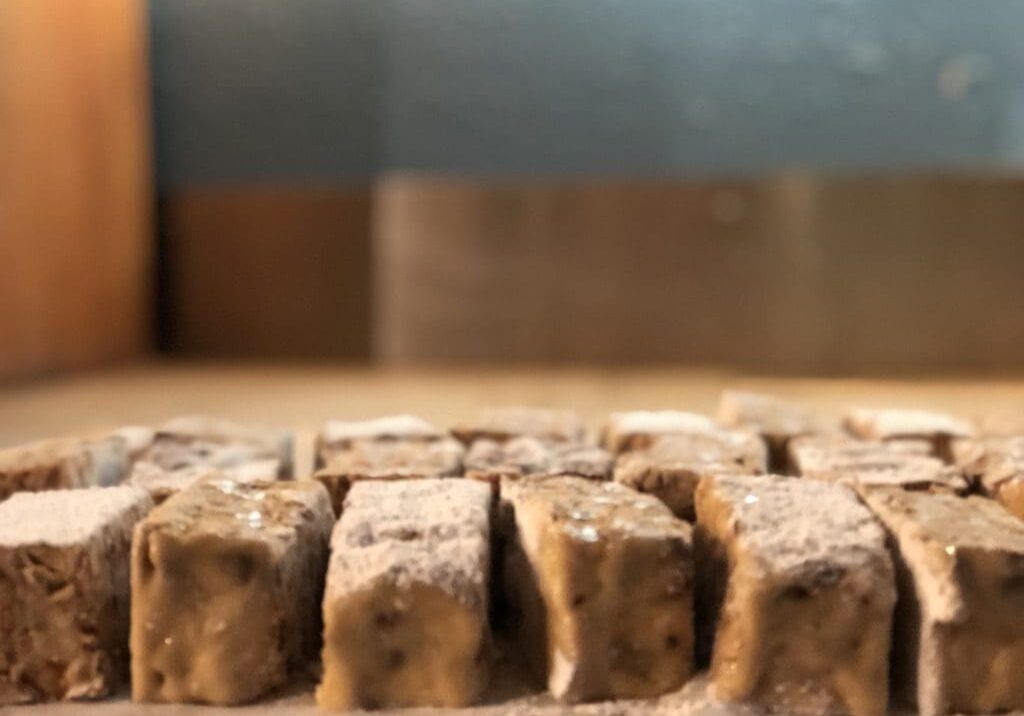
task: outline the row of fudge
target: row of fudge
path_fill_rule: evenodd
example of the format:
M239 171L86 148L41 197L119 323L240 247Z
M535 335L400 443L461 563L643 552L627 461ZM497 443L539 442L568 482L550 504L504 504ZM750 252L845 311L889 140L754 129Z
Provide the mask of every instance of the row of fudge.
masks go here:
M246 465L277 460L276 477L288 475L281 436L230 440L232 430L159 430L135 440L129 483L141 484L139 468L162 475L160 491L128 487L15 496L0 506L0 616L0 635L11 648L0 650L0 702L101 696L125 676L130 627L132 693L138 700L245 703L288 681L323 641L324 674L317 698L326 708L471 704L484 689L491 651L489 612L515 637L533 670L562 701L653 696L679 687L708 658L716 691L722 696L784 709L875 715L886 710L890 643L896 686L909 690L923 713L996 710L1024 705L1022 628L1017 619L1024 525L993 501L961 495L980 489L1013 433L982 432L943 416L915 413L851 413L844 429L773 399L727 393L717 422L677 412L616 414L602 431L602 449L587 443L582 422L572 414L522 410L493 411L448 435L412 417L327 425L317 440L318 481L271 482ZM756 474L773 469L795 472L809 479ZM129 591L127 552L133 540Z

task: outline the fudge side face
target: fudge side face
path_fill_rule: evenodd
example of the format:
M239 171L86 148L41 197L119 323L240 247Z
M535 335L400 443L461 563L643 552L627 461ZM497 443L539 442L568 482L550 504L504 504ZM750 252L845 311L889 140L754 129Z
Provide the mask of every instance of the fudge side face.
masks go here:
M523 437L534 438L545 442L582 444L586 438L586 429L584 421L580 415L572 411L514 406L485 409L473 420L454 426L451 431L456 438L467 445L472 445L475 441L483 439L501 442Z
M283 685L316 654L320 630L318 608L333 516L326 490L316 481L239 483L222 476L195 485L172 496L136 528L132 551L132 603L131 618L132 694L135 701L231 705L248 703Z
M1024 610L1024 524L994 501L978 497L960 498L892 490L874 490L863 493L866 502L889 530L900 573L900 603L897 610L893 679L907 691L904 695L925 716L954 713L992 713L1024 708L1024 684L1019 677L1024 669L1024 627L1019 616Z
M458 476L462 474L464 450L461 444L448 437L427 441L386 440L382 441L360 441L332 454L327 464L315 473L314 478L322 483L328 490L336 514L340 515L345 498L352 485L363 480L402 480Z
M146 492L128 486L35 493L19 493L0 506L0 704L100 698L114 693L128 677L129 557L132 529L153 505Z
M520 481L503 486L502 522L508 548L504 566L506 591L511 607L510 623L531 670L558 700L569 702L656 696L679 688L693 671L692 552L691 529L652 496L640 495L616 483L600 483L572 477Z
M856 716L882 716L887 710L889 653L892 613L896 597L892 564L885 546L885 533L851 490L841 486L800 479L769 476L722 476L702 481L697 492L696 546L701 583L698 617L707 630L701 633L702 653L711 655L711 675L715 693L724 700L750 702L780 713L838 713Z
M333 710L427 706L458 708L476 703L486 684L489 635L487 623L490 558L490 528L491 488L481 481L424 479L382 482L371 481L354 484L332 536L331 556L323 605L324 627L323 678L315 696L321 708Z

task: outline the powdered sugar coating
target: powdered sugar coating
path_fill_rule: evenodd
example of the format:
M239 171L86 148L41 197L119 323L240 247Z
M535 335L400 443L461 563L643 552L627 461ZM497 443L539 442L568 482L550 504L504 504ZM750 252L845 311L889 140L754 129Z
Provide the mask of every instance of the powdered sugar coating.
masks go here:
M0 505L0 546L11 547L34 544L47 544L57 546L68 546L83 543L109 525L124 519L126 515L134 516L133 521L146 512L153 505L147 491L135 487L121 486L119 487L77 489L15 494Z

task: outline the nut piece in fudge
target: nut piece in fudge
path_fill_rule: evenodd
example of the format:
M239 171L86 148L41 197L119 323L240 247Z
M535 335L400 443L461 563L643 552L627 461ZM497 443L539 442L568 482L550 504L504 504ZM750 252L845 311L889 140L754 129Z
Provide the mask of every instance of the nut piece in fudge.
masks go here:
M584 421L580 415L572 411L512 406L487 409L481 412L474 420L456 425L451 431L456 438L467 445L471 445L477 440L486 439L498 442L504 442L515 438L528 437L547 442L581 443L585 441L586 433Z
M892 563L885 545L885 532L849 488L817 481L775 476L722 476L702 481L697 491L697 573L701 576L697 622L711 633L700 634L702 653L711 642L711 677L716 695L728 701L750 702L779 713L819 713L881 716L887 712L888 659L892 614L896 596Z
M147 492L128 486L17 494L0 505L0 704L96 698L113 694L128 678L129 562L133 526L153 507Z
M132 550L131 650L132 658L132 694L135 701L233 705L251 702L285 684L315 656L320 637L319 607L333 517L327 493L321 484L312 480L240 483L222 477L204 481L178 493L159 506L136 528Z
M720 431L722 427L706 416L694 413L669 410L661 411L636 411L612 413L601 432L601 443L604 448L615 454L650 446L657 438L668 435L706 435Z
M293 436L290 432L234 423L226 420L200 416L190 416L174 419L157 428L148 447L137 452L136 464L149 463L168 471L197 467L231 469L255 462L276 461L277 477L290 478L293 472Z
M402 480L459 476L462 471L462 461L464 450L461 444L451 438L446 437L437 440L427 441L405 441L401 440L358 442L351 445L346 449L333 453L326 466L316 472L313 478L324 484L330 495L335 514L341 515L342 505L349 490L354 483L365 480Z
M343 513L332 534L330 563L323 603L324 628L323 677L315 698L322 709L341 710L422 706L457 707L474 704L484 689L490 640L487 625L491 490L485 483L469 480L421 480L356 483L348 495Z
M760 435L768 445L771 455L771 469L776 470L788 469L787 448L789 441L796 437L821 433L834 433L838 431L838 424L834 424L803 405L771 396L746 392L727 390L722 393L718 408L717 419L724 427L749 429Z
M555 476L572 475L597 480L610 479L613 459L608 452L595 446L582 445L575 443L553 443L530 437L520 437L501 442L486 438L475 440L467 451L464 464L466 478L486 481L498 488L502 479L517 479L529 476Z
M934 453L941 458L950 459L950 444L953 439L968 437L974 435L974 427L968 422L950 415L922 410L888 409L871 409L855 408L849 410L844 417L843 423L847 430L857 438L865 440L897 441L910 440L924 440L932 444Z
M874 490L863 493L866 502L891 534L900 592L894 628L894 683L923 716L957 713L993 713L1024 709L1024 619L1024 524L994 501L979 497L962 498L892 490Z
M81 439L73 438L45 440L0 450L0 501L17 492L107 486L121 483L128 470L128 455L125 441L117 436L97 439Z
M694 517L694 493L701 478L721 474L744 474L763 473L766 469L766 451L764 442L757 436L749 433L729 431L721 431L710 435L670 436L657 439L651 447L624 453L616 462L614 473L615 481L640 492L655 495L678 517L692 521Z
M415 416L403 414L359 421L330 420L325 423L316 437L314 452L314 469L321 469L337 453L345 451L358 444L373 442L428 442L445 438L445 433L427 421Z
M598 482L572 477L508 481L502 488L501 520L507 549L503 567L510 628L535 677L545 683L554 697L564 702L653 697L679 688L693 672L693 573L691 528L652 496L639 494L614 482Z

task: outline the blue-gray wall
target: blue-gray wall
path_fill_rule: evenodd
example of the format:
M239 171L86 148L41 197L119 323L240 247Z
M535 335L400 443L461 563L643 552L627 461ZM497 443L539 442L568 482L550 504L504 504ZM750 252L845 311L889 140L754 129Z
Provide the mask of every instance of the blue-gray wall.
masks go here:
M886 0L151 0L158 171L161 187L258 181L313 182L361 179L386 170L548 176L589 174L662 176L739 175L804 165L825 171L1006 169L1024 164L1024 0Z

